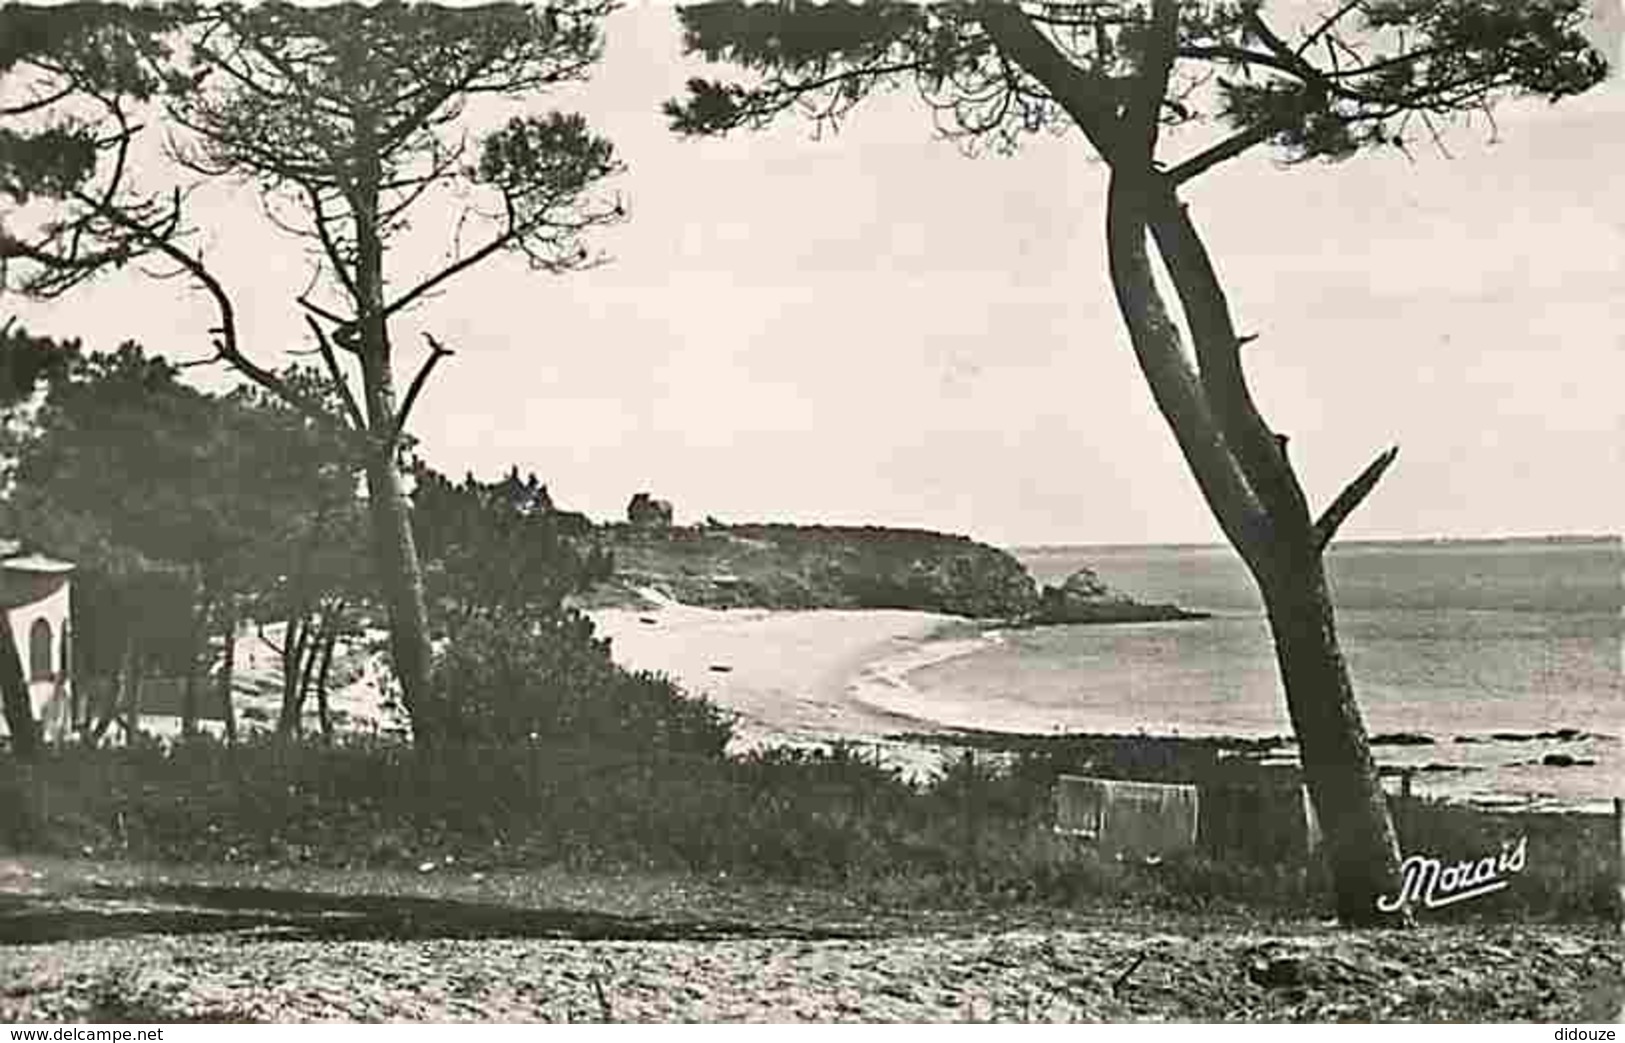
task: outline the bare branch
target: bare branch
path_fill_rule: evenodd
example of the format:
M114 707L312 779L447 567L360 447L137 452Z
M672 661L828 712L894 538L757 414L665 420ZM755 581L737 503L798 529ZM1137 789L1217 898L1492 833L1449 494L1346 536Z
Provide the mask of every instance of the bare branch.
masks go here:
M504 248L517 237L511 229L495 236L473 252L460 258L437 273L425 279L383 309L383 314L386 318L402 310L431 292L438 286L477 264Z
M218 359L228 362L236 370L298 411L347 435L350 431L341 424L319 403L308 398L290 386L276 374L256 364L240 350L235 321L235 308L224 286L200 259L189 254L168 238L156 237L151 230L117 208L104 207L98 200L78 191L73 197L116 225L124 228L185 269L205 290L215 303L220 324L210 330Z
M1344 488L1314 524L1315 549L1322 550L1328 546L1347 517L1363 503L1397 457L1399 446L1393 446L1381 454Z
M180 360L173 363L174 367L181 370L219 365L223 360L216 354L201 358Z
M1355 9L1361 6L1366 0L1348 0L1344 4L1328 16L1311 32L1302 41L1295 52L1301 57L1320 39L1332 30L1349 14Z
M1200 153L1178 164L1168 171L1167 175L1175 186L1185 183L1221 163L1238 156L1259 144L1266 142L1277 133L1279 125L1269 122L1260 122L1221 141Z
M227 17L226 22L230 25L237 43L235 50L241 56L244 44L291 83L295 88L282 100L299 104L306 116L314 122L323 113L340 120L348 118L349 112L345 99L321 90L286 57L278 46L268 46L264 37L253 30L250 19ZM259 85L248 73L237 73L226 60L215 63L225 69L250 88L273 98L283 97ZM327 102L331 105L324 110L322 102Z
M535 266L556 271L577 267L587 259L584 254L571 261L549 263L527 245L527 238L552 228L563 237L612 220L624 211L619 203L608 211L590 212L573 221L549 219L553 205L537 203L530 219L521 220L511 195L504 193L504 227L472 252L459 258L437 272L427 277L384 307L383 314L386 318L399 312L420 300L451 279L500 251L515 246L522 247ZM463 222L459 219L459 235Z
M412 410L429 375L441 359L455 353L451 349L445 347L431 334L423 333L432 353L414 377L397 413L391 445L396 443L404 431Z
M466 139L444 154L433 157L430 162L430 170L422 175L399 179L380 186L380 190L397 194L389 205L380 209L379 224L385 227L393 226L404 212L410 209L424 194L437 185L455 181L457 177L457 167L466 152Z
M354 299L358 299L355 283L346 266L336 238L331 233L319 186L306 182L301 182L301 186L305 191L311 207L312 221L316 235L336 276L345 290Z
M0 107L0 117L11 117L24 115L47 108L65 99L73 94L76 88L74 84L70 83L56 92L9 107Z
M1178 47L1177 57L1209 61L1224 62L1244 68L1263 67L1304 79L1307 72L1314 71L1307 62L1299 63L1271 54L1229 44L1185 44Z
M314 315L342 327L350 327L355 325L355 320L345 318L311 301L307 295L301 295L295 299L301 306ZM341 343L341 347L346 346Z
M329 374L341 397L347 417L356 432L365 432L366 424L363 415L338 362L329 339L312 316L308 315L304 318L316 338L319 350Z

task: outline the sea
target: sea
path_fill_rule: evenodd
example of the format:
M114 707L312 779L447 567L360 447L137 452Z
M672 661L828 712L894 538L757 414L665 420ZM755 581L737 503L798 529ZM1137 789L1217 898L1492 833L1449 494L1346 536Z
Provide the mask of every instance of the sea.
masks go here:
M1606 811L1625 790L1620 738L1625 719L1621 675L1625 614L1625 549L1617 538L1568 538L1344 543L1329 551L1328 566L1341 640L1377 760L1395 778L1409 768L1414 792L1489 806ZM1235 552L1224 545L1034 547L1012 551L1040 583L1056 583L1086 565L1109 584L1144 601L1171 602L1213 614L1202 621L989 630L911 649L878 668L880 683L864 686L876 708L941 725L1030 733L1089 733L1277 737L1289 756L1291 732L1260 597Z

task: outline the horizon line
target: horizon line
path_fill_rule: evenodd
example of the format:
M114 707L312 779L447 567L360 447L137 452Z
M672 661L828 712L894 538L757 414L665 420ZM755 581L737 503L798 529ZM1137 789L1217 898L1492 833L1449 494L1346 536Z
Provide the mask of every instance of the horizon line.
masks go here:
M1338 547L1407 544L1439 545L1533 543L1621 543L1625 538L1618 534L1594 533L1543 533L1535 534L1478 535L1470 536L1415 536L1369 537L1338 540L1327 550L1333 551ZM1145 542L1125 542L1035 543L1013 542L1001 544L1006 550L1019 551L1129 549L1231 549L1231 544L1223 541L1149 541Z

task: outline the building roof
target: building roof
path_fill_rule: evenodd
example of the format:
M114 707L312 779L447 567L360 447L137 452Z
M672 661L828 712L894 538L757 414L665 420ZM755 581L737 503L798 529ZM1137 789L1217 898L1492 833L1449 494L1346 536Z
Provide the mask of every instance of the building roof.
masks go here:
M52 558L36 552L24 555L7 557L0 559L0 567L8 571L49 574L59 574L73 571L75 567L74 563ZM0 545L0 552L3 552L3 545Z
M35 552L23 553L24 544L21 539L0 536L0 569L7 571L42 574L59 574L73 571L75 567L74 563Z

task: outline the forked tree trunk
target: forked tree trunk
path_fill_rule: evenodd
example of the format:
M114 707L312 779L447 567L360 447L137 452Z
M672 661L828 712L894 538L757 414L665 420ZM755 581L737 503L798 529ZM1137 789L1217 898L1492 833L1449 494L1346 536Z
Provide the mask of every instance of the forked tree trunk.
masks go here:
M21 760L31 760L37 756L40 740L39 725L33 713L28 684L21 657L7 613L0 611L0 700L11 739L11 748L15 757Z
M1250 569L1264 598L1287 704L1312 800L1324 835L1340 921L1351 926L1387 922L1376 901L1397 888L1399 848L1337 635L1321 552L1341 518L1313 523L1281 439L1267 427L1251 401L1239 363L1240 338L1234 332L1223 289L1193 224L1168 185L1153 177L1136 178L1115 173L1108 202L1108 245L1114 289L1140 365L1210 508ZM1151 231L1190 328L1198 365L1193 367L1153 273L1147 233Z
M999 51L1045 87L1110 167L1106 233L1111 282L1138 364L1210 509L1263 591L1288 703L1311 792L1327 842L1341 920L1352 925L1381 919L1375 899L1397 884L1398 848L1337 639L1320 555L1344 517L1357 506L1393 458L1392 450L1377 459L1318 520L1311 520L1303 492L1286 455L1286 440L1269 428L1253 402L1240 361L1243 339L1234 329L1225 294L1199 235L1177 196L1180 170L1157 163L1157 144L1179 38L1180 4L1175 0L1154 0L1140 45L1139 70L1109 91L1046 38L1013 4L977 5L978 17ZM1152 237L1181 304L1196 358L1186 355L1182 335L1158 285L1147 240ZM1236 138L1181 175L1187 178L1267 138L1269 127Z

